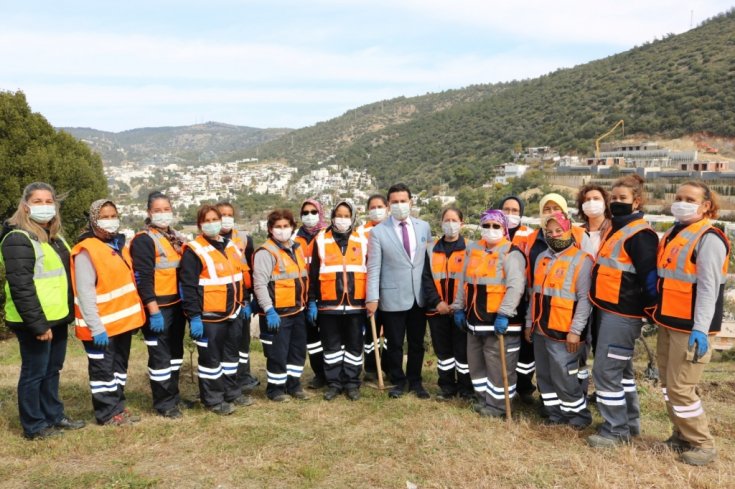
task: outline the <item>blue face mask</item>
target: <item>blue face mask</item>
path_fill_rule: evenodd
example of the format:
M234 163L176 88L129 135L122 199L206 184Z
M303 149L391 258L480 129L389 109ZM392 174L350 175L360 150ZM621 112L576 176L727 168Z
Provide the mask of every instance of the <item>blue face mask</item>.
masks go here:
M203 233L207 236L211 238L217 237L220 233L222 226L221 221L210 222L202 223L201 228Z

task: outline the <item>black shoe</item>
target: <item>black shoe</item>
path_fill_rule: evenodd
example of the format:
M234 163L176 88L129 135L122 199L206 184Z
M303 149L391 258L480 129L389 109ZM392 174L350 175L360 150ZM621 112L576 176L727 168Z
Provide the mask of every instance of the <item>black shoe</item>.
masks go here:
M402 397L404 394L404 386L402 385L397 385L395 386L389 390L388 394L390 398L396 399Z
M207 409L211 412L223 416L232 414L235 410L231 404L226 402L221 403L213 406L208 406Z
M329 401L333 400L334 399L339 395L340 391L338 388L334 387L329 387L326 391L323 396L324 400Z
M271 399L269 400L276 402L290 402L291 398L290 396L284 393L281 393L269 398Z
M56 428L63 430L77 430L82 428L86 426L86 422L82 420L73 420L65 416L53 426Z
M527 405L531 405L535 404L535 397L534 397L532 392L524 392L522 393L518 393L518 396L522 404Z
M359 389L355 388L350 388L352 389L347 389L346 395L348 399L352 401L356 401L360 399L360 393Z
M326 386L327 384L326 380L325 378L321 376L315 375L308 384L307 388L315 390L320 389Z
M181 398L176 406L181 409L192 409L197 405L197 401L195 400Z
M470 402L474 401L476 399L475 396L474 392L460 392L459 394L459 398L463 401Z
M436 399L438 401L445 402L450 401L455 398L455 393L447 392L439 392L441 393L437 394Z
M47 426L37 432L33 433L24 433L24 437L29 440L42 440L51 438L63 435L63 431L51 426Z
M417 398L424 400L432 398L431 397L428 391L426 391L424 387L420 384L410 387L409 391L413 391Z
M587 403L590 404L596 404L597 402L597 395L596 391L587 396Z
M256 387L260 385L260 381L256 378L251 376L242 386L243 393L244 392L249 392L253 391Z
M172 419L179 419L183 417L183 415L181 411L178 407L174 407L164 411L159 411L159 413L162 417Z
M230 402L235 405L239 406L243 406L243 407L252 405L254 402L253 398L249 395L246 395L242 394Z
M364 375L363 376L363 380L366 382L375 382L378 380L377 373L375 372L371 372L365 371Z
M303 389L300 389L289 393L294 399L305 401L310 399L311 395L307 394Z

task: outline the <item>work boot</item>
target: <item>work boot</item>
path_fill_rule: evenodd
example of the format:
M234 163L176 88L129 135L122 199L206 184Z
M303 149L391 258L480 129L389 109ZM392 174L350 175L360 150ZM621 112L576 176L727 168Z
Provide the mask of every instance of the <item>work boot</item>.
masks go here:
M455 397L456 393L452 392L445 392L443 391L438 394L437 394L435 399L438 401L443 402L451 401Z
M329 387L325 392L323 396L324 400L329 401L333 400L334 399L339 395L340 391L338 388L334 387Z
M321 389L327 385L326 379L324 377L317 375L315 375L308 384L307 388L315 390Z
M346 395L348 399L352 401L356 401L360 399L360 393L359 389L355 388L349 388L351 389L347 389Z
M252 405L254 402L253 398L249 395L242 394L230 402L238 406L243 406L243 407Z
M125 417L123 413L118 414L113 416L101 424L108 426L123 426L128 425L132 423L129 418Z
M535 403L535 399L532 392L520 392L519 391L518 396L522 404L527 405L532 405Z
M481 417L500 418L505 418L505 413L496 409L486 406L480 408L477 412Z
M131 413L126 407L120 414L129 422L132 423L136 423L140 421L141 421L141 417L139 415Z
M377 372L373 372L365 371L364 375L363 376L363 380L366 382L376 382L378 379Z
M77 430L83 428L86 424L86 422L82 420L73 420L65 416L53 426L58 429L65 430Z
M172 419L178 419L182 418L183 414L182 413L178 407L174 407L163 411L159 411L159 413L162 417Z
M24 433L24 437L29 440L43 440L63 435L63 430L50 426L46 426L37 432L33 433Z
M227 402L223 402L213 406L208 406L207 409L211 412L223 416L232 414L235 410L231 404Z
M310 399L311 397L310 395L306 393L303 389L299 389L290 393L291 396L296 399L305 401Z
M623 443L623 439L607 437L597 434L592 435L588 436L586 440L589 446L593 448L603 449L610 448L615 448Z
M708 448L696 447L682 453L681 458L682 461L690 465L699 466L707 465L715 460L717 455L717 451L714 447Z
M270 398L272 401L277 402L290 402L291 398L290 396L284 393L280 393Z
M678 433L674 433L667 439L662 443L669 449L675 452L681 453L682 452L687 451L693 448L689 442L681 438Z

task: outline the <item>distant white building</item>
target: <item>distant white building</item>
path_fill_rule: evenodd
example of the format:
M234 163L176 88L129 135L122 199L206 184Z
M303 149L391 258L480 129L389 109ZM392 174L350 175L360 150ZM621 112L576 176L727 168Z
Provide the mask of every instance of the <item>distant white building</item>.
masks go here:
M523 176L528 169L530 165L516 164L505 164L503 170L503 174L495 177L494 181L497 183L504 184L508 183L508 180L512 178L519 178Z

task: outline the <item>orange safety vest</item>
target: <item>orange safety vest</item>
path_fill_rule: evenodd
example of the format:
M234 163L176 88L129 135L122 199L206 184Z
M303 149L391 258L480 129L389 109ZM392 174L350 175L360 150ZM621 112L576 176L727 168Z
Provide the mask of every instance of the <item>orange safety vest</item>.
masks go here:
M430 261L432 275L435 287L441 302L448 304L453 304L459 285L459 281L463 271L467 245L463 248L456 249L448 256L443 250L437 251L435 248L441 239L441 237L428 245L427 250ZM434 316L438 315L437 310L428 310L426 316ZM460 240L465 239L460 236Z
M688 332L692 331L697 289L697 276L696 251L701 238L707 233L712 232L722 239L726 246L727 252L722 268L723 285L727 276L730 245L726 236L707 219L702 219L679 231L677 235L669 240L673 228L668 230L659 244L657 265L659 298L652 317L656 323L673 330ZM721 329L724 294L724 285L719 290L714 315L709 330L710 336L718 333Z
M350 234L344 255L334 239L332 231L321 231L315 239L320 261L319 276L319 288L320 294L318 304L320 310L361 310L365 308L367 269L366 265L367 253L367 238L358 231L354 231Z
M311 263L313 254L314 238L307 242L306 238L300 235L296 235L294 241L299 244L303 254L307 269L307 271Z
M309 281L307 267L301 246L295 246L299 243L294 243L293 254L296 259L295 261L287 251L279 247L270 237L259 249L263 249L270 253L275 259L275 265L270 277L268 288L270 298L277 313L281 316L290 316L301 312L306 304Z
M230 239L235 246L242 263L243 281L242 280L243 287L247 290L252 289L252 281L251 268L247 262L247 258L245 254L245 250L247 245L247 237L244 241L241 236L233 231ZM243 293L242 297L244 297Z
M532 319L534 328L539 327L542 333L553 340L566 341L567 334L571 329L571 325L577 304L576 291L576 284L578 276L586 259L591 260L591 256L577 247L570 246L554 259L547 255L539 257L535 265L532 292Z
M143 305L138 295L133 271L122 255L96 237L89 237L76 244L71 252L72 263L71 270L72 284L75 296L74 306L75 312L75 334L81 341L89 341L93 339L90 329L84 319L77 299L76 282L74 260L82 251L87 251L97 274L95 293L99 317L109 336L114 336L142 327L146 320Z
M237 247L230 239L225 246L225 254L211 245L201 233L196 239L183 245L192 250L201 261L202 267L198 283L203 290L202 317L209 322L219 322L224 321L236 314L238 310L242 295L243 270L247 265L242 262ZM228 291L232 293L232 301L230 304Z
M640 318L644 317L643 308L644 291L640 287L633 261L626 251L625 246L626 241L641 232L655 233L646 220L641 218L630 222L605 239L599 251L592 273L592 278L589 298L594 305L609 312L623 316Z
M162 307L172 305L181 301L178 288L178 278L177 274L180 263L180 256L168 240L161 233L154 229L149 228L136 234L136 236L131 240L130 247L132 247L132 242L140 235L146 234L153 240L155 252L154 285L154 291L158 305ZM129 260L135 269L135 262L130 257Z
M514 235L513 234L512 244L522 251L524 255L528 253L528 249L534 242L529 240L532 234L534 238L536 237L532 229L524 225L519 225L519 226Z

